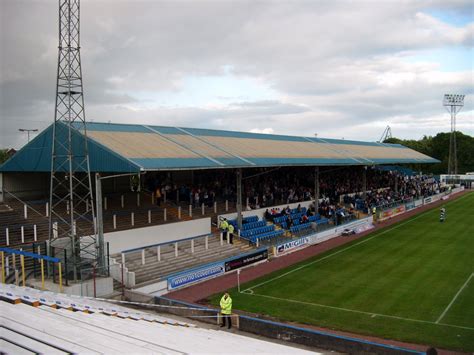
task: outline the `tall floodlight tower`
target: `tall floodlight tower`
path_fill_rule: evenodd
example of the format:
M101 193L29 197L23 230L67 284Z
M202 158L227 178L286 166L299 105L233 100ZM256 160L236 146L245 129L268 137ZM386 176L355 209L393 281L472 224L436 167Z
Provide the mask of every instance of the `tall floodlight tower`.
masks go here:
M98 238L94 208L87 142L80 51L80 0L59 0L59 38L56 95L51 165L49 216L49 237L50 245L49 252L56 257L62 258L66 269L66 277L76 281L83 279L89 269L103 263L103 243Z
M449 150L448 167L448 174L458 174L457 154L456 133L456 114L461 110L464 105L464 99L465 95L453 94L444 94L443 104L451 116L451 130Z

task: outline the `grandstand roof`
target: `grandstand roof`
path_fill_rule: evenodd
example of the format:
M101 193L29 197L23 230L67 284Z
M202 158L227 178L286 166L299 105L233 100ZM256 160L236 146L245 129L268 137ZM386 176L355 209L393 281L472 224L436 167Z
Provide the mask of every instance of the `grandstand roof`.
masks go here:
M363 165L414 163L435 163L437 160L401 145L372 142L291 136L192 128L170 127L134 124L87 123L87 131L91 171L106 172L129 172L167 170L209 169L220 168L292 166ZM53 125L51 125L0 167L0 172L49 172L50 168ZM63 124L59 130L66 140L67 134ZM77 129L73 137L82 137L83 133Z

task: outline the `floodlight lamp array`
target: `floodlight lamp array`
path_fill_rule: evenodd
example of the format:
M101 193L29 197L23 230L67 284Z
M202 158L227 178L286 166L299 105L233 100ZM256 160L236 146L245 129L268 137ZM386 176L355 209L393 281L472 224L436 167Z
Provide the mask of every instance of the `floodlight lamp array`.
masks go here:
M445 94L444 96L443 105L446 106L463 106L464 104L464 99L465 95L459 94Z

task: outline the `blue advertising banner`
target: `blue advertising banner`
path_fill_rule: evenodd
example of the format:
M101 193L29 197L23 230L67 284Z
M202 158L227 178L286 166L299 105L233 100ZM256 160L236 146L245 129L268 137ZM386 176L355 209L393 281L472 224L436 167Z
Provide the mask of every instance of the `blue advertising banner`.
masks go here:
M168 283L168 290L170 290L189 284L212 277L221 274L223 274L225 270L223 261L219 263L213 264L198 268L194 269L172 276L167 279Z

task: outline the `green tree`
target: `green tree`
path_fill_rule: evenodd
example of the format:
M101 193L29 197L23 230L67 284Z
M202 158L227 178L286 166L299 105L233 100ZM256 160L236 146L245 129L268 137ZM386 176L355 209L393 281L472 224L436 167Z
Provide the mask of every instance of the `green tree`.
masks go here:
M416 164L410 165L414 170L432 173L435 174L443 174L447 172L449 153L450 133L439 133L435 136L425 136L419 140L404 140L397 138L392 138L385 140L385 143L393 143L400 144L437 159L440 160L440 163L432 164ZM458 167L458 171L460 174L474 171L474 137L464 134L461 132L456 132Z
M0 164L4 163L9 157L8 158L7 150L5 149L0 149Z

